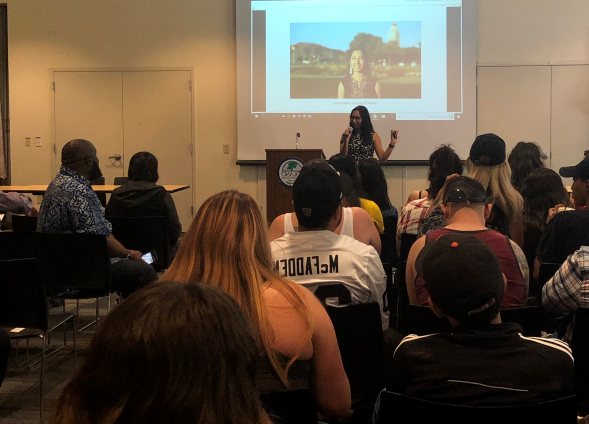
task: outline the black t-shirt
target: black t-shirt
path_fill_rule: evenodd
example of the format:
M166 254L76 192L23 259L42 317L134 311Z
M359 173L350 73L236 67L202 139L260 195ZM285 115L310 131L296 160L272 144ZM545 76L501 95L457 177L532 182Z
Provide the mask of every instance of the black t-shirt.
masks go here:
M548 263L563 263L569 255L573 253L582 246L589 246L589 208L584 210L564 211L556 214L549 223L544 231L537 250L536 255L541 262Z

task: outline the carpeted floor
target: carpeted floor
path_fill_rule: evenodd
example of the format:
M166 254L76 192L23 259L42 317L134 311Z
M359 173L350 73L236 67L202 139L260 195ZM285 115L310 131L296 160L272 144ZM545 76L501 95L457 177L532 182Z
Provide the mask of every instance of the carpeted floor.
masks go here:
M16 341L12 342L13 347L9 361L7 374L0 390L0 424L38 424L40 420L39 394L40 390L40 364L30 367L24 364L26 357L26 341L20 340L19 345L18 360L20 367L15 367L16 353ZM76 336L77 352L77 363L74 362L72 324L67 324L66 341L67 345L52 356L45 359L43 386L43 406L42 423L48 423L53 413L58 397L63 389L75 373L76 365L82 365L86 349L94 333L96 325L90 327ZM95 301L80 301L80 328L93 320L95 315ZM31 358L41 352L41 339L31 339L29 343L29 365L38 360ZM63 331L61 327L51 333L51 348L63 346ZM107 309L107 299L103 297L100 301L100 315L105 316ZM76 302L69 299L66 303L66 309L75 313ZM61 313L60 307L50 310L56 313ZM113 294L111 307L117 305Z

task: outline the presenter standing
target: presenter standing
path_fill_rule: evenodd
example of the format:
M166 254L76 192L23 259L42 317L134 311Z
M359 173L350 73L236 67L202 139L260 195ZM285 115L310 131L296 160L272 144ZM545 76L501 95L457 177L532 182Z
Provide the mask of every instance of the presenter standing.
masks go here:
M380 163L386 162L390 156L398 140L399 134L398 130L391 130L391 137L390 142L384 151L381 139L377 133L375 132L371 123L370 115L366 107L362 106L357 106L351 111L349 127L344 131L340 140L340 153L348 154L354 157L357 162L363 159L369 159L373 157L375 152Z

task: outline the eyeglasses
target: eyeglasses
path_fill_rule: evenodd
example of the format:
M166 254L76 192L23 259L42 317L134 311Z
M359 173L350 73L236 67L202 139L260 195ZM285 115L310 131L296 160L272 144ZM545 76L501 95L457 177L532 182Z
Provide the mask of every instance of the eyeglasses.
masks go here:
M481 190L474 190L467 195L463 190L457 189L445 193L444 198L444 203L456 202L465 203L486 203L487 197L485 191Z
M359 121L363 118L355 116L351 116L350 119L355 121Z

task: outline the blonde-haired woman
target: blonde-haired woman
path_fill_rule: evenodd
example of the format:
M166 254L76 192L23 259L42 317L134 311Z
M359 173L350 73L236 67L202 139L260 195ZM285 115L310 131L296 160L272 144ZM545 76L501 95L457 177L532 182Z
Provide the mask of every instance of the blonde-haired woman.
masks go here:
M477 136L471 147L469 157L466 162L468 176L477 180L485 187L489 196L489 201L493 206L490 217L486 220L486 226L506 235L516 243L523 248L523 198L511 183L511 170L509 165L506 161L506 149L505 142L499 136L490 133Z
M199 210L184 238L174 261L162 278L166 280L197 282L202 281L219 287L238 301L252 325L257 336L261 352L257 382L260 393L290 389L311 388L320 412L330 416L348 416L351 401L350 388L343 366L333 326L324 308L310 291L283 278L274 270L266 227L258 206L251 196L231 190L219 193L206 200Z

